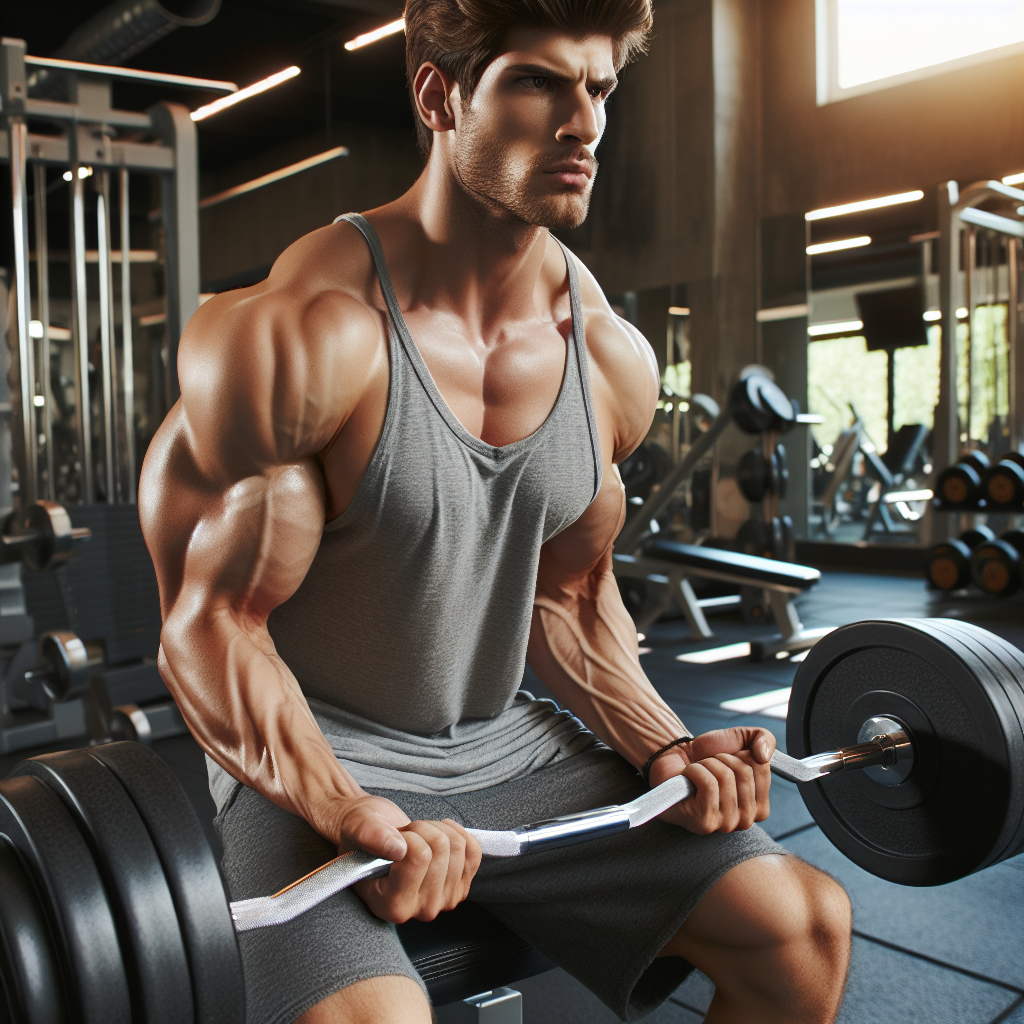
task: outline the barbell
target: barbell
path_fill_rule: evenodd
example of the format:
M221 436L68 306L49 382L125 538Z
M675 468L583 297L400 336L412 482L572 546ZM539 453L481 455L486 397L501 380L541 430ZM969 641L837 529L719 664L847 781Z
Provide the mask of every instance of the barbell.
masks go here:
M242 1022L244 993L236 933L293 919L354 881L386 873L390 863L357 850L337 858L279 893L228 904L212 852L187 798L162 759L138 743L120 742L24 760L0 786L0 975L16 1024L149 1021ZM1024 656L1008 643L976 626L945 619L862 622L839 628L820 640L796 672L787 729L789 755L776 751L771 770L796 784L819 827L851 860L882 878L913 885L943 884L1012 856L1024 850ZM693 792L689 781L679 776L627 804L538 822L505 832L473 831L488 856L520 856L636 828Z
M31 571L57 567L76 556L81 545L91 538L91 529L83 527L73 528L68 511L59 503L41 500L31 504L22 516L12 515L7 518L0 533L0 564L22 561Z

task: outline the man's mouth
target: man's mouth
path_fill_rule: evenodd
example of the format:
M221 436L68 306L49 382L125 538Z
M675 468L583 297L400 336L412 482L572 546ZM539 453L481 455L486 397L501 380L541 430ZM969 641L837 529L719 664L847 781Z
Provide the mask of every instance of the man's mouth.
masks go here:
M575 161L561 163L547 169L545 173L551 176L562 185L581 189L586 187L594 172L594 164Z

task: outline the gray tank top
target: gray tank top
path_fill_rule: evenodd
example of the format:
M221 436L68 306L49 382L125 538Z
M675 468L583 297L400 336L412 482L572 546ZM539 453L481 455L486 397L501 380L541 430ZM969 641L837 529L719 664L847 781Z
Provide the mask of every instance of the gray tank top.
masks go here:
M495 784L595 742L576 720L550 703L520 692L541 545L580 518L601 486L601 459L590 394L578 276L573 257L566 251L572 320L561 389L547 420L531 436L497 448L468 433L442 398L404 321L376 231L363 217L352 213L343 217L361 231L370 247L389 316L390 387L384 426L371 462L350 507L326 525L313 563L296 593L270 615L269 628L279 654L293 672L337 755L362 785L454 791Z

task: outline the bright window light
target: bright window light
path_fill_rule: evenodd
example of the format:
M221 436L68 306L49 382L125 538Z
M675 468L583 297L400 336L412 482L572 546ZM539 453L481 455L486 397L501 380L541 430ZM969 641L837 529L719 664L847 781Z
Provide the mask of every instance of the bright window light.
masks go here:
M858 212L866 211L919 200L923 198L924 194L922 190L915 190L909 192L849 203L832 207L818 209L805 214L805 220L813 221Z
M298 66L292 66L269 77L199 108L191 113L192 121L199 121L219 112L237 103L268 90L300 74L301 70Z
M857 237L810 245L806 249L807 255L813 255L866 246L871 244L871 238L868 236L859 236Z
M923 313L923 319L929 322L933 322L941 320L942 315L940 310L928 310Z
M1001 179L1002 183L1008 185L1015 185L1024 183L1024 172L1008 175Z
M1024 40L1024 3L1019 0L838 0L838 78L840 87L844 89L972 55Z
M855 332L863 329L863 322L860 320L851 320L847 321L839 321L812 325L808 329L808 334L813 337Z
M358 36L344 44L345 49L351 51L373 43L381 39L404 30L405 24L404 17Z
M78 177L81 179L87 178L93 174L93 168L90 166L79 166L78 171ZM72 181L73 177L72 171L69 170L64 172L63 179L68 182Z
M956 311L957 319L967 319L968 315L968 309L965 307L959 307Z

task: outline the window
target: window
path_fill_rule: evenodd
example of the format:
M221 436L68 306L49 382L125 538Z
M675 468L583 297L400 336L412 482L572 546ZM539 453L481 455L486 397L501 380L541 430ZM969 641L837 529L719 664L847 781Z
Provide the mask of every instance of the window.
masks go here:
M816 0L817 62L817 100L820 105L1024 51L1024 0Z

